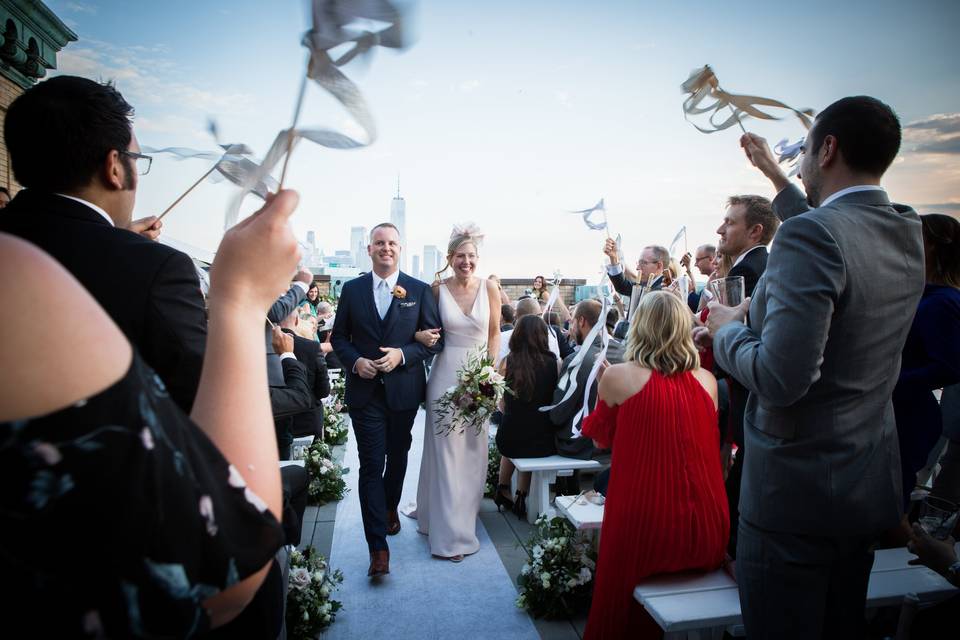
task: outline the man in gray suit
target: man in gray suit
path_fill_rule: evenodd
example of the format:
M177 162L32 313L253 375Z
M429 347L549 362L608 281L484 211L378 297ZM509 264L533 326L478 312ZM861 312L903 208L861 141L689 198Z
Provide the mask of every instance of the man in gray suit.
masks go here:
M880 533L897 525L901 516L899 456L891 396L900 366L900 354L924 286L922 235L919 218L911 208L892 204L878 183L898 152L901 136L899 120L888 106L870 97L844 98L821 112L808 135L800 175L808 196L789 183L761 137L746 133L740 141L748 157L772 182L778 192L772 206L784 222L774 240L767 267L749 304L749 326L742 323L748 307L725 307L712 303L708 324L717 363L750 391L745 418L746 457L741 491L737 573L746 634L751 638L861 637L867 585L873 560L871 545Z

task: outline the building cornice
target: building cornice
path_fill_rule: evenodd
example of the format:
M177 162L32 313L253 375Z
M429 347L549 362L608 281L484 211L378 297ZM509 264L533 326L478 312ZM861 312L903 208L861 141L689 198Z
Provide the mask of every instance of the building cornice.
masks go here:
M78 36L57 17L51 10L38 0L0 0L0 72L23 88L28 88L39 79L45 76L48 70L57 68L56 54L67 44L77 40Z

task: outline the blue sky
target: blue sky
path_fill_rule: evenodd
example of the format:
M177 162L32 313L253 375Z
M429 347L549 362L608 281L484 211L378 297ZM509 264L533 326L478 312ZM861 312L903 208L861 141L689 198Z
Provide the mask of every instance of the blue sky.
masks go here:
M820 109L844 95L870 94L891 104L906 126L903 152L885 182L893 198L925 210L960 211L960 74L955 26L960 23L960 3L871 1L786 3L520 2L420 1L412 14L418 40L404 53L383 50L343 68L365 94L381 135L375 144L360 151L332 151L303 143L294 154L286 184L303 196L293 224L301 239L312 228L326 252L348 246L350 225L371 226L387 218L397 176L407 202L408 254L421 254L424 243L444 246L452 223L473 220L488 233L479 271L514 278L554 272L597 279L603 233L588 231L569 210L589 207L604 196L613 233L621 233L629 260L647 243L668 243L681 224L688 227L691 246L714 241L726 196L739 192L772 196L768 184L749 166L738 148L738 129L703 135L682 119L680 85L692 69L710 63L727 91L773 97L794 106ZM306 55L299 38L308 25L305 2L64 1L48 3L81 37L60 53L60 72L113 80L137 110L136 129L141 145L213 148L205 129L206 117L215 117L227 142L245 142L261 153L289 122ZM212 251L219 240L231 186L204 183L165 219L167 235ZM205 161L159 157L138 190L137 215L161 211L208 168ZM342 109L315 86L309 87L300 123L357 132ZM746 125L772 141L803 135L798 121L791 119Z

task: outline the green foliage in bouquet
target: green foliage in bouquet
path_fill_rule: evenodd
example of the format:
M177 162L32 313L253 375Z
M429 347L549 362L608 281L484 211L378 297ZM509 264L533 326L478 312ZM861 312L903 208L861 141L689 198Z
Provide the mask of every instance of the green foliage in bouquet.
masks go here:
M329 445L342 445L346 443L349 435L349 429L347 425L347 421L344 415L329 408L324 408L324 441Z
M343 468L333 460L331 449L327 444L315 440L306 451L305 458L305 466L310 478L308 488L308 502L313 505L320 505L342 499L346 492L346 484L343 478Z
M469 427L475 428L475 435L479 435L505 393L509 392L505 379L495 368L493 359L488 356L486 345L482 345L469 353L463 365L457 372L457 384L449 388L435 403L437 423L441 425L436 434L447 436L456 431L461 434Z
M343 576L340 570L330 571L325 558L309 545L303 552L294 550L290 557L290 570L288 582L286 622L288 636L294 640L315 639L319 633L328 628L334 621L337 613L342 607L342 603L330 597L343 581Z
M597 554L595 546L586 535L579 533L565 518L542 515L535 522L536 527L528 543L530 561L522 567L518 582L520 593L516 603L518 607L525 609L535 617L559 618L573 615L587 608L592 594L593 576Z

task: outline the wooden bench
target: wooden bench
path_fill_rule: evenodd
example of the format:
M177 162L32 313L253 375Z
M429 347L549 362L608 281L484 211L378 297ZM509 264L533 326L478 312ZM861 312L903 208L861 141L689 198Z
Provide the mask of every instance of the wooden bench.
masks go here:
M554 501L555 509L569 521L578 530L597 530L601 528L603 518L604 506L587 501L586 504L577 504L578 496L557 496Z
M584 460L554 455L540 458L511 458L517 472L531 472L532 476L527 505L527 519L531 524L535 522L538 516L543 513L553 514L553 510L549 503L549 485L555 482L558 476L571 476L574 470L587 469L595 470L601 468L601 464L595 460ZM513 477L513 491L516 492L517 473Z
M305 460L301 459L299 460L284 460L278 462L281 469L288 466L296 466L305 467Z
M725 630L734 636L744 636L738 588L735 581L723 569L705 574L673 574L654 577L641 583L634 589L634 598L643 605L664 631L666 639L691 638L720 638ZM899 606L907 594L916 594L922 603L935 603L956 594L958 590L933 571L925 567L908 565L907 561L916 557L905 548L876 550L874 564L870 577L866 605L868 609L889 606Z

